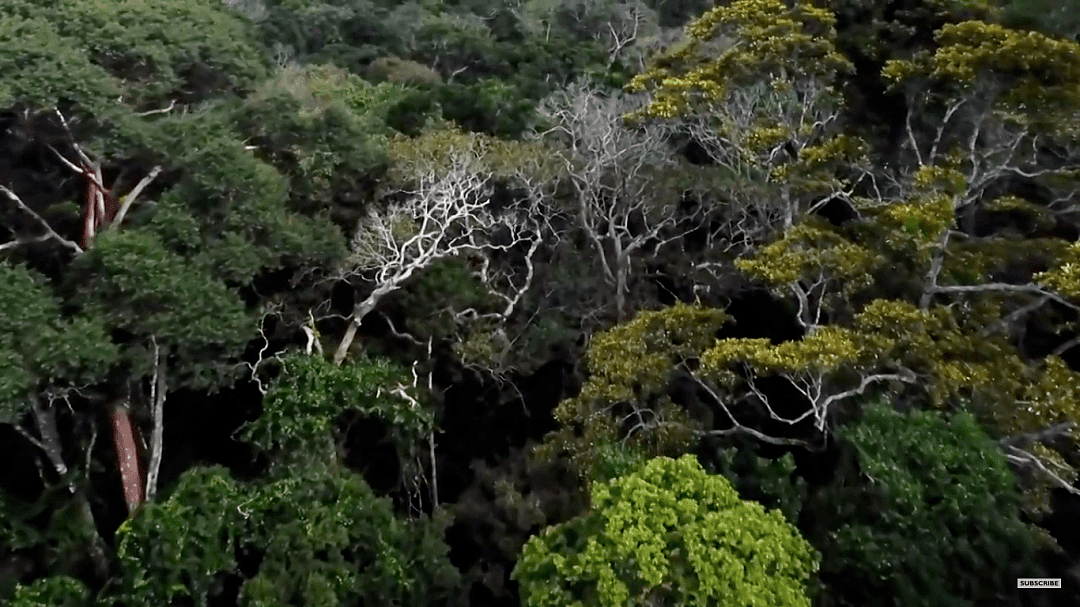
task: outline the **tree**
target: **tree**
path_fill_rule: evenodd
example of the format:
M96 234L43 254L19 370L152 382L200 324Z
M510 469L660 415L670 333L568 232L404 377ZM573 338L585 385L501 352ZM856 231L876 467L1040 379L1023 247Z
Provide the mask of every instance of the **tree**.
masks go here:
M16 589L11 605L15 607L81 607L86 604L90 594L87 588L79 580L66 576L55 576L42 578L27 586L21 586Z
M240 577L238 604L250 607L286 604L295 601L319 605L396 604L413 606L446 605L455 592L459 574L450 564L442 537L446 521L428 519L404 520L395 515L389 499L377 497L359 474L341 465L342 455L333 426L349 410L381 419L409 447L424 433L431 418L417 406L416 395L400 383L405 371L384 359L367 359L337 367L317 356L295 354L281 358L281 373L267 394L263 414L244 428L241 435L264 451L272 461L267 475L252 482L238 482L222 467L199 467L185 472L166 500L148 504L118 530L118 555L123 573L111 597L133 607L161 605L183 596L202 607L221 593L225 580ZM240 572L240 561L254 556L258 566L251 572Z
M547 436L535 453L538 458L552 460L565 456L582 479L589 478L598 464L602 465L610 444L630 445L648 456L684 454L694 442L699 428L682 404L673 402L669 387L679 374L694 366L700 352L715 342L717 332L730 318L721 310L681 304L657 311L641 311L632 319L592 336L585 357L588 378L575 397L563 400L552 413L561 427Z
M336 365L343 361L364 318L377 307L384 297L402 287L413 275L440 260L468 254L475 255L498 250L507 251L526 245L526 265L531 268L531 260L546 233L544 201L538 194L544 182L538 175L544 164L537 148L448 130L431 132L415 140L399 137L391 149L392 179L406 189L404 199L387 201L382 208L373 207L359 223L351 243L352 254L339 271L340 278L364 277L374 288L353 306L346 332L333 357ZM496 177L511 178L524 192L524 203L497 210L490 200ZM500 315L503 319L512 313L531 280L531 270L522 282L510 284L509 294L502 293L507 305ZM482 261L478 273L487 284L497 280L489 261Z
M524 30L533 37L548 39L553 37L575 41L600 41L608 55L608 69L625 55L629 55L627 63L635 63L634 53L640 51L634 44L639 40L655 34L659 28L655 11L642 1L591 0L526 0L510 10L518 17Z
M85 332L78 347L57 335L52 348L78 366L82 352L98 346L98 330L118 355L90 376L57 392L46 384L71 374L61 362L52 375L32 378L33 393L23 403L37 402L42 424L24 438L43 448L54 469L64 477L67 464L53 457L59 448L97 439L96 407L107 406L129 510L154 493L162 449L162 410L168 391L180 388L216 389L235 380L237 360L256 327L238 291L260 274L285 262L318 263L345 250L340 234L322 220L296 215L286 207L287 193L279 174L251 154L230 125L231 97L248 93L267 73L268 61L251 37L253 30L218 1L190 0L160 10L135 2L100 3L83 0L59 0L45 3L8 3L0 11L0 17L15 35L0 48L0 62L12 68L0 92L5 144L4 223L3 255L48 276L57 302L43 326L62 327L73 319L91 318L101 326L75 321ZM149 471L140 460L137 429L128 410L145 404L152 412ZM54 402L70 403L75 437L57 437ZM21 360L27 369L38 363L30 357ZM100 546L94 546L96 562L102 566Z
M792 425L811 420L819 433L828 432L830 410L867 391L890 390L906 403L974 407L998 439L1039 435L1048 428L1070 433L1077 416L1072 395L1079 376L1056 356L1074 345L1069 340L1054 352L1033 352L1024 341L1024 327L1040 314L1059 331L1071 331L1068 321L1050 320L1075 311L1070 245L1053 226L1072 212L1077 160L1075 152L1077 44L977 20L941 26L934 48L886 63L882 77L908 99L907 149L892 166L865 171L866 179L842 191L848 212L827 220L802 212L777 239L735 263L740 270L792 303L806 336L780 345L759 339L721 340L701 355L695 375L710 385L719 400L742 399L764 406L770 418ZM825 70L838 61L825 38L791 34L792 21L785 17L756 44L720 53L720 64L742 57L735 69L768 67L780 60L769 48L819 58ZM655 80L668 72L641 77L658 87L653 108L675 115L695 109L694 100L729 90L710 62L682 79ZM824 165L827 184L847 178L835 160L848 156L867 166L866 148L850 135L843 135L771 173L779 180ZM1060 456L1041 444L1027 451L1005 443L1013 462L1038 469L1046 481L1069 490L1073 474ZM759 381L767 377L781 379L801 395L806 408L787 406L792 413L779 413ZM710 12L690 29L703 35L729 20L746 18L755 3L742 2ZM791 14L830 24L829 14L798 3ZM991 217L1004 212L1022 219L1005 228L987 228ZM783 16L781 3L766 3ZM1046 492L1032 495L1045 504Z
M117 360L118 351L108 338L104 324L90 316L62 319L58 299L50 290L43 276L26 268L0 261L0 360L4 361L0 375L0 422L11 426L44 456L53 474L48 475L39 467L42 482L47 486L59 481L74 500L75 535L85 542L94 566L101 575L107 570L106 550L86 493L79 489L76 470L70 459L70 444L61 433L57 421L59 403L66 402L91 385ZM93 441L80 436L79 451L92 449ZM24 426L28 420L32 432Z
M670 156L666 130L657 124L635 129L623 124L622 116L639 106L639 99L618 94L605 95L589 83L577 82L545 99L538 112L553 125L536 136L556 141L563 149L560 158L565 164L564 175L573 192L566 211L576 222L600 263L604 278L614 292L616 315L621 321L629 311L626 299L633 271L643 258L656 255L661 248L674 242L685 232L692 218L678 208L678 190L665 175L677 168Z
M817 568L817 554L778 511L767 511L758 504L741 500L726 478L707 474L691 455L675 460L663 457L650 460L643 469L605 483L593 484L590 512L570 522L550 527L528 541L513 574L522 589L522 604L527 607L578 605L606 606L676 604L743 605L751 603L810 606L805 587Z
M830 484L813 497L810 508L818 530L808 537L823 553L821 577L827 588L823 598L825 605L863 605L872 600L887 605L976 605L988 600L1019 599L1013 595L1016 577L1038 577L1041 567L1036 556L1041 537L1036 527L1022 521L1018 483L998 445L981 429L973 416L963 413L947 417L932 411L897 412L893 407L876 401L865 409L862 420L838 432L852 454Z
M711 164L702 182L688 189L705 193L711 226L706 247L725 255L698 264L699 269L720 273L731 272L730 260L766 243L807 215L814 214L831 204L843 204L856 188L874 180L861 140L844 133L841 98L835 86L838 77L851 71L852 65L835 47L834 19L829 12L799 1L791 7L778 0L742 0L712 9L691 22L682 41L651 59L649 68L632 79L626 89L647 94L647 103L625 117L633 123L660 123L685 136L702 148Z
M1048 0L1010 0L1003 3L1003 23L1016 27L1028 27L1048 34L1061 36L1075 41L1080 34L1080 4L1070 0L1052 2Z
M288 177L290 208L311 214L329 211L336 224L344 230L350 229L364 212L364 204L373 194L375 184L386 168L388 140L394 133L387 123L394 107L404 101L408 94L402 87L391 84L372 85L359 77L333 65L286 66L276 71L247 98L234 114L238 129L252 151Z

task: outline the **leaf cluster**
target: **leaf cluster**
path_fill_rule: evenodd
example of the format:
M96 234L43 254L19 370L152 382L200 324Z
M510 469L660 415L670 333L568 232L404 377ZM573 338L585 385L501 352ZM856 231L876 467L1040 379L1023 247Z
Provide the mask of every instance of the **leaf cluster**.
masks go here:
M593 483L590 511L576 520L546 529L527 543L512 576L521 586L523 605L530 607L680 604L740 605L760 601L773 605L810 605L805 587L817 567L817 554L778 511L767 511L759 504L743 501L725 478L707 474L691 455L677 459L653 458L642 469L604 483Z

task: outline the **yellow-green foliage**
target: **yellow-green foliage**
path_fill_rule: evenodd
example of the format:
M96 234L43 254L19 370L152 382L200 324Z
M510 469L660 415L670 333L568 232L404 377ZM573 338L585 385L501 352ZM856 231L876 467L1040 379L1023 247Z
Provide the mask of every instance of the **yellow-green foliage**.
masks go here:
M543 144L536 142L507 141L479 133L465 132L458 126L447 123L440 123L431 126L414 139L400 134L390 142L389 153L391 164L390 177L392 181L409 183L422 176L442 176L454 168L463 166L478 173L500 178L508 178L519 174L528 178L549 179L554 177L557 165L549 151Z
M1048 271L1040 273L1035 277L1037 282L1045 286L1071 298L1080 299L1080 242L1071 244L1061 257L1063 263Z
M663 457L650 460L643 469L605 483L594 482L589 514L568 523L549 528L526 543L512 577L520 584L523 607L619 607L653 605L690 605L734 607L757 604L779 607L810 607L806 586L818 566L818 554L778 510L766 511L760 504L743 500L725 477L707 474L692 455L675 460Z
M1073 41L1050 37L1037 32L1014 30L997 24L980 21L966 21L961 23L944 25L936 34L937 48L934 52L924 51L909 60L889 60L882 72L883 77L895 86L908 85L922 87L932 85L938 87L950 85L961 90L970 90L977 82L991 80L1006 85L1000 100L1018 116L1037 121L1045 126L1061 128L1060 119L1073 114L1073 109L1080 98L1080 45ZM1071 126L1076 127L1075 120L1070 120Z
M781 288L799 279L821 276L841 280L846 280L865 276L869 270L883 262L878 254L849 241L829 229L812 225L808 223L801 223L788 230L781 239L759 250L754 257L736 260L736 266L751 277Z
M852 66L836 51L833 15L799 1L737 0L710 10L687 27L685 41L660 56L627 87L650 94L650 102L628 120L686 120L708 127L730 152L729 167L766 183L752 203L795 220L792 228L735 265L746 274L770 287L779 298L794 301L792 287L801 288L803 308L822 308L821 324L800 340L779 344L760 339L730 339L707 344L693 356L697 373L731 392L740 390L741 373L782 376L813 394L818 405L878 374L908 379L888 385L908 400L935 406L971 406L996 437L1032 432L1060 422L1080 420L1075 390L1080 377L1057 358L1027 361L1009 332L1010 314L1032 302L1032 294L998 289L933 294L930 287L971 286L997 281L1025 266L1035 282L1065 297L1080 298L1080 245L1022 234L955 235L957 210L975 202L990 210L1027 214L1031 229L1051 227L1052 216L1032 202L1009 196L993 198L994 174L1008 173L1002 164L1036 172L1044 150L1024 134L1038 133L1040 142L1066 139L1080 133L1080 44L977 20L945 25L936 33L936 47L888 62L881 73L886 82L910 97L922 152L936 132L944 108L959 108L946 124L933 158L897 168L898 191L855 200L860 217L839 227L805 216L803 203L851 186L842 176L868 166L867 146L857 138L829 132L813 122L789 121L784 103L810 99L813 111L829 116L839 103L831 85ZM615 437L617 425L607 409L614 401L643 399L639 387L655 393L671 366L662 349L620 349L600 339L596 347L604 360L626 360L596 376L578 398L560 405L564 442L578 441L578 451L587 451L593 436ZM1075 190L1076 173L1055 169L1036 180L1039 185L1065 192ZM776 161L774 151L785 142L795 142L799 157ZM569 427L586 422L597 431L575 440ZM727 192L753 191L746 184L734 184ZM616 328L605 336L631 339ZM1043 501L1045 485L1029 494Z
M837 71L851 69L851 65L835 48L834 17L830 12L800 1L791 9L781 0L737 0L729 5L716 7L694 20L687 28L685 42L656 59L652 67L632 80L627 87L633 91L651 91L653 101L640 112L639 117L671 118L700 103L721 99L730 91L730 85L746 80L772 77L789 78L796 75L828 79ZM718 53L713 44L717 42L721 45Z
M367 68L367 75L369 79L378 82L386 81L408 85L433 85L442 83L442 79L438 72L431 68L414 61L397 57L382 57L373 61Z
M837 326L826 326L812 332L802 339L774 345L767 339L726 339L717 341L715 345L701 355L701 368L704 375L719 374L730 383L735 378L733 374L722 373L731 363L742 362L751 365L756 373L763 375L776 373L818 375L835 371L843 365L855 363L863 356L863 349L852 331Z
M729 318L722 310L686 304L679 304L661 310L640 312L633 319L593 336L586 355L588 378L578 396L562 401L553 413L562 428L547 437L537 452L538 457L554 459L564 452L569 454L572 466L584 477L589 474L601 445L624 438L620 433L620 421L612 408L621 403L644 410L642 418L646 424L631 435L629 441L651 455L678 453L688 445L692 437L694 426L684 410L672 402L666 392L668 382L679 367L695 358L715 341L716 332Z

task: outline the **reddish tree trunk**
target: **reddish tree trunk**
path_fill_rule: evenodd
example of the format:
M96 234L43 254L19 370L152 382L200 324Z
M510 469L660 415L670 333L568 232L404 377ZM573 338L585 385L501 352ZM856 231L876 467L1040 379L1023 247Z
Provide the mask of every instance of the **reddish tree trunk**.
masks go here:
M130 514L134 512L142 502L144 495L142 478L139 461L139 455L129 408L124 400L120 400L111 405L109 413L113 432L113 441L122 482L125 499ZM101 168L83 163L82 168L87 182L84 206L84 228L80 245L86 250L92 245L93 239L103 226L107 226L115 216L118 210L117 202L113 193L102 188Z
M144 493L138 447L130 414L125 402L121 400L115 402L111 407L110 416L113 433L113 440L118 462L118 466L121 476L125 500L130 514L134 512L142 502Z

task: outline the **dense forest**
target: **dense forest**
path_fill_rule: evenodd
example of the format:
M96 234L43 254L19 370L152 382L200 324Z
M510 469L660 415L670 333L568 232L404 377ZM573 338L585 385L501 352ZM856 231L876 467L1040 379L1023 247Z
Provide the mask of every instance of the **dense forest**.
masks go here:
M0 604L15 607L894 607L1080 606L1080 97L1080 1L1055 0L0 0ZM1018 578L1060 578L1057 589L1019 588Z

